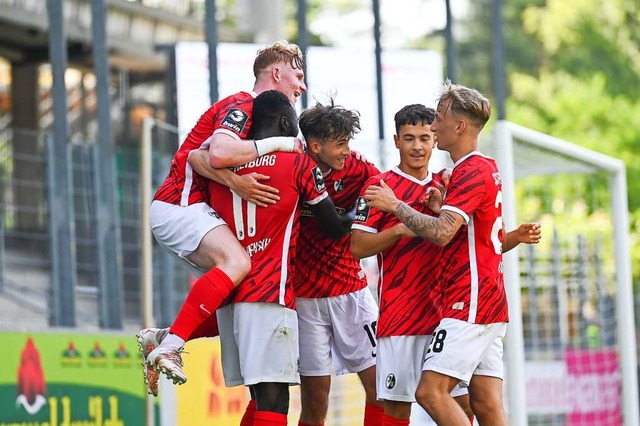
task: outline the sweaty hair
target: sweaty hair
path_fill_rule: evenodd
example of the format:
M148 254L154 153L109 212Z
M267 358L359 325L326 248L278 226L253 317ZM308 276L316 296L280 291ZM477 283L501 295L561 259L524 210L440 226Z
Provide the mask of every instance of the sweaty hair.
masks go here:
M335 105L332 98L331 103L327 105L318 103L314 106L303 111L300 116L299 123L300 129L306 140L315 139L322 143L332 140L337 140L345 138L351 139L361 130L360 125L359 113L354 110L349 110L341 106Z
M283 39L259 50L254 61L253 70L254 75L257 79L261 71L274 64L282 62L289 64L295 69L303 69L303 65L304 61L302 52L296 44L289 43Z
M269 90L260 94L254 99L253 106L253 116L252 131L254 135L260 135L260 137L264 137L263 133L272 129L279 125L280 119L284 116L288 118L290 126L286 135L282 128L279 135L268 135L271 136L293 136L297 135L298 129L296 123L297 122L296 111L287 96L276 90Z
M432 108L428 108L421 104L411 104L403 107L394 116L396 135L399 135L400 127L404 125L430 125L433 121L435 117L435 110Z
M449 103L449 109L455 114L461 114L470 119L473 124L480 129L482 129L491 116L491 106L489 101L486 97L476 90L465 86L453 84L450 80L446 80L444 84L444 89L438 101L438 105Z

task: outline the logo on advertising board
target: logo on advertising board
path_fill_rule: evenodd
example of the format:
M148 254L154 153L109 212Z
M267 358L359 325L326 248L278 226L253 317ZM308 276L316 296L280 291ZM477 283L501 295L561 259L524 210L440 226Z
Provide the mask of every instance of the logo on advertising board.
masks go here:
M144 423L145 394L138 364L131 355L135 342L122 336L45 333L28 334L18 333L0 333L0 338L8 345L4 360L6 368L0 369L0 426L36 425L41 426L64 426L78 424L89 426L120 426Z

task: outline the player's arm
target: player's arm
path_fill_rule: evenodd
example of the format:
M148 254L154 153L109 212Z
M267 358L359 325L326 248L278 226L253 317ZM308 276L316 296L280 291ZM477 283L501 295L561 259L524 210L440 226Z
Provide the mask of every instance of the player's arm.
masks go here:
M521 243L530 244L536 244L540 241L541 235L541 224L534 222L522 223L518 228L507 233L503 223L503 233L504 237L502 247L502 252L505 253L514 248Z
M223 168L243 165L261 156L275 151L292 152L303 152L301 141L297 137L276 136L263 139L247 140L238 139L224 132L213 133L209 148L209 163L212 168Z
M327 196L319 202L309 206L322 232L330 238L335 240L339 240L349 233L355 214L355 209L352 210L343 214L338 214L336 211L335 206L331 198Z
M368 187L365 192L365 199L368 205L383 211L395 214L398 218L404 224L418 236L427 240L439 246L444 246L450 242L464 222L463 216L455 212L448 210L441 210L439 217L433 217L419 212L412 208L407 204L399 200L382 179L379 186L373 185Z
M356 259L360 259L375 255L385 250L393 245L403 237L415 237L416 235L405 225L401 223L377 233L368 232L360 229L352 229L350 240L350 248L351 252Z
M210 166L208 153L203 150L192 150L188 156L188 162L197 173L206 178L217 182L230 188L242 198L261 207L266 207L271 204L275 204L280 198L278 195L278 189L261 183L258 181L269 179L269 176L257 173L252 173L245 175L238 175L227 168L221 169L216 169Z

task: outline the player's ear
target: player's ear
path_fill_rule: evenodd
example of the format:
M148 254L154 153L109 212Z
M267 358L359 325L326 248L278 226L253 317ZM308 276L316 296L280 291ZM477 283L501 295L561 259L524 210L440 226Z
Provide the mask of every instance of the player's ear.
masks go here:
M456 128L456 133L460 134L464 132L467 126L467 122L464 120L459 120L457 125Z
M283 115L280 119L279 121L280 129L282 132L282 134L287 134L291 126L291 124L289 121L288 117Z
M281 77L281 71L279 67L278 66L274 66L271 71L272 76L275 81L278 82L280 81Z
M393 138L394 140L395 146L398 150L399 148L399 136L394 134Z

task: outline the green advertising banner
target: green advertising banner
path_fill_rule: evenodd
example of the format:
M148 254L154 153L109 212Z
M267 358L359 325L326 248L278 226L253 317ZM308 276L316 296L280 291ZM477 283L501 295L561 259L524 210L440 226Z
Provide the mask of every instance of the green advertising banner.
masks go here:
M3 357L0 369L0 426L136 426L144 424L145 408L145 391L141 373L141 360L135 339L129 335L50 333L0 333Z

